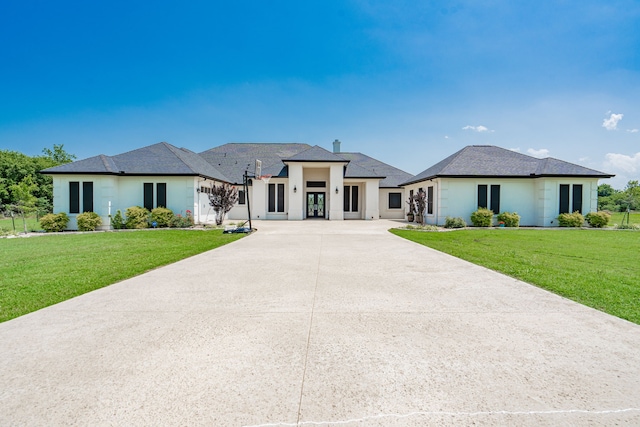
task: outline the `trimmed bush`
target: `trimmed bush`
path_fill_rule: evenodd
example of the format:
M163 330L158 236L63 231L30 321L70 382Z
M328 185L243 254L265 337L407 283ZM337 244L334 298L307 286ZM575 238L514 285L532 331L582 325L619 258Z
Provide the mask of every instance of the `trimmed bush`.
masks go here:
M125 223L127 229L143 229L149 227L149 222L150 212L145 208L137 206L133 206L126 209L125 216L126 214L126 219Z
M444 227L445 228L453 229L454 228L465 228L467 225L463 218L457 217L446 217Z
M76 216L78 229L80 231L95 231L96 228L102 225L102 221L100 217L97 213L93 212L85 212Z
M576 211L576 212L570 214L566 213L561 214L557 217L560 227L581 227L585 221L584 216L580 212Z
M59 232L65 230L67 226L69 219L67 215L64 212L56 214L47 214L40 218L40 224L43 229L48 232Z
M609 213L602 211L597 212L592 212L588 213L585 217L586 220L589 225L595 228L600 228L604 227L608 224L611 217Z
M156 222L156 227L169 227L174 216L173 212L169 208L159 207L151 210L151 222Z
M487 227L491 226L494 212L486 208L480 208L471 214L471 221L474 227Z
M192 226L193 224L193 220L192 216L188 215L184 217L180 214L176 214L178 215L174 215L171 221L170 226L174 228L188 228Z
M497 215L497 219L499 222L503 222L505 227L519 227L520 216L515 212L511 213L507 212L503 212Z
M125 228L125 221L120 210L117 210L115 215L111 218L111 225L113 229L121 229Z

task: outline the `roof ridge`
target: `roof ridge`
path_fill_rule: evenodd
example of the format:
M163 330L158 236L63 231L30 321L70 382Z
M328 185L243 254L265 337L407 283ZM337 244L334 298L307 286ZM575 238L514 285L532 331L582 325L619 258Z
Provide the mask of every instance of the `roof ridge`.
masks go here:
M197 174L199 173L198 171L194 170L194 169L191 164L186 161L183 157L184 154L187 154L187 152L182 150L181 149L170 144L165 142L160 142L173 153L188 169Z

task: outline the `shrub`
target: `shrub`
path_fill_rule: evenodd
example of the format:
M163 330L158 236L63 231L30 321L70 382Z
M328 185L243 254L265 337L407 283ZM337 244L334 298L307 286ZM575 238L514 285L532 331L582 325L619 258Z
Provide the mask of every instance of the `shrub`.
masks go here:
M636 224L614 224L614 228L618 229L633 230L640 230L640 225Z
M476 227L487 227L491 226L492 222L493 215L493 211L486 208L480 208L471 214L471 220L472 224Z
M40 218L40 224L43 229L48 232L59 232L65 230L67 226L69 219L67 215L64 212L56 214L47 214Z
M174 215L171 221L171 222L170 226L174 228L187 228L192 226L193 224L193 219L191 215L189 215L189 210L188 213L186 217L184 217L180 214Z
M156 223L156 227L169 227L174 216L173 212L169 208L159 207L151 210L151 221Z
M121 229L125 228L125 221L120 210L117 210L115 215L111 218L111 226L115 229Z
M93 212L85 212L77 215L77 225L79 231L95 231L96 228L102 225L102 221L100 217L97 213Z
M457 217L446 217L445 221L444 228L465 228L467 225L463 218Z
M127 208L125 213L126 217L126 228L133 229L141 229L149 227L149 220L150 212L145 208L137 206Z
M560 227L581 227L584 223L584 216L580 212L576 211L576 212L570 214L566 213L561 214L557 217Z
M607 225L611 217L609 213L602 211L597 212L591 212L586 215L585 218L589 225L595 228L601 228Z
M497 220L504 223L505 227L519 227L520 216L515 212L511 213L507 212L504 212L497 215Z

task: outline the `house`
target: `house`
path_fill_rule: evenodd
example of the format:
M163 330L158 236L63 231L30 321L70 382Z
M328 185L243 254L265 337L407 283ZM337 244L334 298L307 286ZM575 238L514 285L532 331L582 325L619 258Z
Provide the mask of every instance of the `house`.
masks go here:
M352 219L405 218L404 190L399 184L412 178L410 174L361 153L341 152L341 142L335 140L331 152L321 147L298 143L229 143L198 153L163 142L113 156L102 155L43 170L42 173L53 176L54 200L54 212L65 212L70 216L69 229L77 229L76 214L92 210L101 216L104 228L110 228L110 216L131 206L143 206L150 210L159 206L167 207L176 213L192 213L195 223L210 223L215 221L214 213L208 202L208 194L212 185L227 183L239 188L239 203L228 213L228 220L247 220L247 203L251 206L252 219L298 220L316 218L334 220Z
M443 225L447 217L460 217L469 222L471 213L481 207L489 208L496 214L502 212L516 212L521 216L520 224L526 226L556 226L558 214L578 211L584 214L597 211L598 180L614 176L608 174L552 158L539 159L495 146L475 145L466 147L411 178L401 183L409 197L422 189L427 193L427 208L424 221L429 224Z

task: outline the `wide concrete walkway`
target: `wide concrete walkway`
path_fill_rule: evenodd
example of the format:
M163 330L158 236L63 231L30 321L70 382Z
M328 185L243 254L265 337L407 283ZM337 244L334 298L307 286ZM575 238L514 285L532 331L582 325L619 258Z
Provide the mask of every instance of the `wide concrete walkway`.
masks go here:
M259 232L226 246L5 323L0 324L0 425L231 426L289 426L560 425L640 425L640 327L582 306L526 284L391 235L385 230L398 224L388 221L255 222Z

